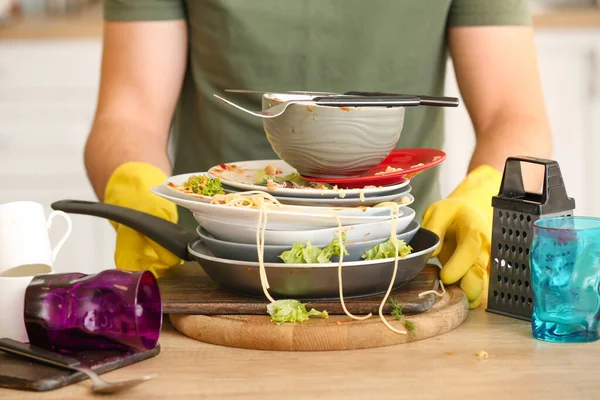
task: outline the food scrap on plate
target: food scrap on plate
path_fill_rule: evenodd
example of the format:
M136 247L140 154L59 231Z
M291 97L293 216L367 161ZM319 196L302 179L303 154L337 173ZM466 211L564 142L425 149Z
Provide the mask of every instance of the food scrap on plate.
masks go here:
M187 179L184 183L178 185L172 182L168 182L167 186L183 193L190 194L201 195L211 197L217 194L224 194L224 192L220 178L210 178L205 175L193 175Z

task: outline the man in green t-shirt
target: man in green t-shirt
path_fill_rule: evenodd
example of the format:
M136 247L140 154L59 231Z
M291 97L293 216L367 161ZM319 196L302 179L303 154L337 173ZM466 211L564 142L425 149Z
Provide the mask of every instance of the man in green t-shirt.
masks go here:
M441 277L445 284L459 283L474 308L481 302L489 266L492 211L490 197L497 193L506 157L514 155L549 156L551 149L550 131L542 99L533 37L526 0L445 0L425 1L403 0L252 0L104 0L105 22L101 85L95 121L85 151L86 168L98 197L105 202L130 207L190 226L196 225L189 213L152 194L148 188L163 182L167 175L203 171L218 163L277 158L263 134L262 121L224 105L212 96L228 88L334 91L358 90L433 95L443 95L447 52L451 54L464 102L470 114L478 138L466 178L447 199L440 199L438 168L424 172L411 181L418 221L443 239L436 253L443 267ZM117 235L115 262L119 269L149 269L158 275L181 260L131 229L115 224ZM443 147L443 108L419 107L408 109L399 147ZM235 100L250 109L260 109L260 95L237 96ZM172 165L167 152L171 129L173 133L174 161Z

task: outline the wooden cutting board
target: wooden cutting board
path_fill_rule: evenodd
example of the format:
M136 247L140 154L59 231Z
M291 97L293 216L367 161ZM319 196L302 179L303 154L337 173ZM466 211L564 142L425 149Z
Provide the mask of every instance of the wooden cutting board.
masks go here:
M325 319L311 319L302 323L275 325L268 316L248 315L224 315L218 316L171 314L170 319L177 330L188 337L204 342L218 345L249 349L287 351L320 351L349 350L388 346L407 343L432 337L448 332L461 324L466 318L469 310L467 298L459 287L451 287L441 299L427 312L407 317L415 325L415 336L395 333L387 328L375 313L369 320L357 321L343 315L335 315ZM403 324L388 316L388 320L393 327L402 328Z
M172 270L167 276L160 278L159 282L163 305L163 312L169 314L222 315L265 315L268 302L266 298L254 298L233 293L219 288L204 272L196 263L188 263ZM435 302L435 295L431 294L419 297L419 293L429 290L437 290L439 269L434 265L427 265L420 274L406 286L398 289L391 293L390 297L397 299L403 306L404 312L413 314L425 312L431 308ZM349 299L345 299L347 309L354 314L360 314L377 313L383 294L369 297ZM319 310L327 310L330 315L345 314L339 300L329 300L325 301L307 302L307 307ZM383 311L389 315L390 306L389 301Z
M406 286L396 290L389 296L398 300L403 306L403 311L415 325L415 336L394 333L385 326L378 316L378 309L383 295L345 300L347 308L353 315L365 315L370 312L374 315L368 320L360 321L354 320L345 315L338 300L307 302L307 309L328 310L330 317L326 319L313 318L302 323L275 325L266 313L267 299L243 296L220 289L203 271L197 264L187 264L171 271L169 275L159 280L163 302L163 309L179 332L191 338L211 344L250 349L296 351L316 351L345 350L387 346L411 342L439 335L453 329L464 321L468 312L468 302L461 289L451 288L442 299L432 294L419 297L419 293L432 289L437 290L438 266L428 264L420 274ZM391 309L389 300L383 311L391 325L403 328L403 324L389 316Z

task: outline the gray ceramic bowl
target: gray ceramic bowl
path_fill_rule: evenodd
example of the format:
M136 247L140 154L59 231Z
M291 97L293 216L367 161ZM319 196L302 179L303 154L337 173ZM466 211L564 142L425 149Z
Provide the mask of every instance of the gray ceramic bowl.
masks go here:
M293 104L281 116L270 119L263 119L264 128L269 142L278 156L297 170L301 175L317 177L351 176L360 174L381 163L391 152L399 141L404 121L405 107L367 107L345 108L326 106L312 106ZM312 96L298 95L265 94L262 99L262 109L264 110L279 102L294 99L310 100Z
M257 246L254 244L244 244L225 241L214 238L211 234L199 227L197 231L202 240L210 250L216 257L230 260L258 262ZM346 246L349 256L345 256L343 260L349 262L356 261L362 261L361 256L368 250L378 244L387 241L388 237L380 239L351 243L347 243ZM290 246L280 245L265 245L264 254L264 261L270 263L284 263L278 256L283 252L290 249ZM410 224L397 238L409 243L420 228L419 222L413 220ZM337 262L339 257L332 257L332 262Z

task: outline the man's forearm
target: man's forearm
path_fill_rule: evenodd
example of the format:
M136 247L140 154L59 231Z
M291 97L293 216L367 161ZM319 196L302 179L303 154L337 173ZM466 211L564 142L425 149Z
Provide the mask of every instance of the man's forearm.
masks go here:
M135 124L125 121L103 120L101 118L96 121L86 144L84 156L86 170L90 181L99 200L103 202L105 189L107 183L115 169L126 162L135 161L149 163L163 170L169 176L171 172L171 165L167 154L168 135L161 133L156 134L146 131Z
M476 146L469 165L469 172L481 165L487 164L503 172L506 159L512 156L529 156L545 158L551 158L552 152L552 139L549 125L545 117L537 117L529 115L522 115L516 116L502 115L498 120L486 127L485 132L479 132ZM538 192L543 182L543 171L539 167L523 165L522 171L525 186L528 191Z

